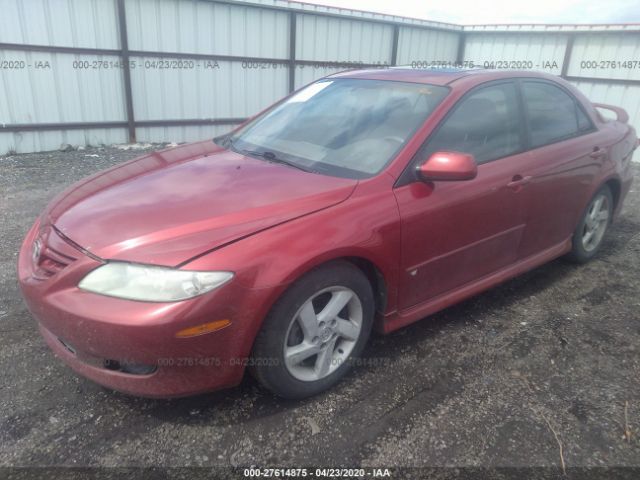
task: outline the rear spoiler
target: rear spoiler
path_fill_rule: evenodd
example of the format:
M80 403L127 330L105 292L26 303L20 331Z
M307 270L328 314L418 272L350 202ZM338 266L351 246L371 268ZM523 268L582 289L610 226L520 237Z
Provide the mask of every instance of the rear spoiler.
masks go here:
M593 107L604 109L611 111L615 113L617 117L617 121L624 123L628 123L629 117L627 112L622 108L606 104L597 103L593 103Z

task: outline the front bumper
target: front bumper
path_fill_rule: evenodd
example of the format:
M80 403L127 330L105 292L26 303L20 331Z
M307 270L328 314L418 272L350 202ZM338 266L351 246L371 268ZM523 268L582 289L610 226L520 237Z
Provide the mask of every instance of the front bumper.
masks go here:
M39 278L31 254L32 244L40 233L36 224L26 237L19 256L18 271L20 287L28 308L39 324L40 330L48 345L59 357L79 374L107 387L130 394L151 397L169 397L190 395L232 386L241 382L246 360L272 292L264 289L248 289L231 282L205 295L181 302L165 303L138 302L94 294L76 288L80 279L101 263L79 252L77 259L70 265L46 279ZM176 333L182 329L221 319L231 320L230 325L218 331L187 338L176 338Z

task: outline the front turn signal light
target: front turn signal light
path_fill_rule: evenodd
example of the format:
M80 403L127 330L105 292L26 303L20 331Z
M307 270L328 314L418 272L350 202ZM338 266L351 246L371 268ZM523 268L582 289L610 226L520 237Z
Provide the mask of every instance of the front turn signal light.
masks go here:
M192 337L221 330L231 324L230 320L226 319L210 322L206 323L178 331L175 335L178 338L185 338Z

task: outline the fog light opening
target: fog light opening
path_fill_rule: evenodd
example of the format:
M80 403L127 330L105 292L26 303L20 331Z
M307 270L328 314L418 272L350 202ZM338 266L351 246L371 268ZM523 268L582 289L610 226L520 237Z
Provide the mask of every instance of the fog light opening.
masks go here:
M154 372L158 368L154 365L137 364L126 362L120 362L116 360L110 359L103 359L103 368L109 370L132 375L148 375Z
M121 368L120 364L118 361L109 359L105 359L104 361L103 359L103 367L106 369L115 371L119 371Z
M121 372L134 375L147 375L153 373L156 369L156 365L132 364L126 364L121 367Z

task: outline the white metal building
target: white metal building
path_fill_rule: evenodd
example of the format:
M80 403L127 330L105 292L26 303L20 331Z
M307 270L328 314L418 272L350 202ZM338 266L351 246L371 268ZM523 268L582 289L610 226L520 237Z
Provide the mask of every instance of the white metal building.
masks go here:
M0 0L0 153L53 150L63 144L92 145L130 142L189 141L214 137L297 88L321 76L356 66L412 65L418 67L436 62L473 64L481 67L541 70L560 75L575 83L592 101L622 105L629 113L633 125L640 131L640 25L493 25L463 26L279 0Z

